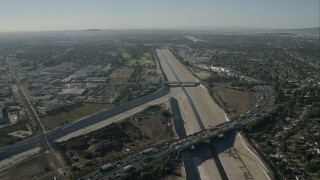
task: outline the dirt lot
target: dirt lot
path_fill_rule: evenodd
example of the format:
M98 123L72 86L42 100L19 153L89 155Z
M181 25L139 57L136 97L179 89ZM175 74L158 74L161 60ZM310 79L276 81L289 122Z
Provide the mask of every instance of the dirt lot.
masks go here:
M82 165L94 160L97 162L102 162L111 160L118 156L126 154L139 149L171 139L170 132L167 128L167 122L162 113L165 108L163 104L162 106L157 106L151 107L129 118L117 123L113 123L101 129L83 136L78 137L58 144L62 156L66 162L73 166L83 167Z
M202 80L206 79L206 78L210 77L210 72L203 70L201 70L197 68L191 68L191 70L196 76Z
M215 86L214 89L219 95L222 99L226 105L235 110L233 111L232 111L231 115L238 115L242 113L244 111L250 108L254 102L255 101L254 96L254 95L250 93L232 89L227 87L221 86Z
M134 71L134 69L132 68L124 68L122 69L117 69L111 73L113 74L110 75L110 82L113 83L128 83L128 82L130 79Z
M67 112L62 112L56 115L50 116L46 116L41 118L42 123L47 130L53 129L56 127L66 124L70 123L83 117L93 114L102 110L108 109L112 107L112 105L108 104L97 104L89 103L85 103L80 107Z
M155 142L159 143L164 140L168 139L167 123L166 119L162 116L162 112L163 108L162 108L157 111L150 109L152 110L147 110L132 117L130 121L131 122L142 131L147 138L145 139L149 139L146 143L155 143ZM148 142L148 141L150 141L152 142Z
M29 180L34 179L39 180L39 179L43 180L48 179L52 179L52 172L49 165L46 160L44 154L40 154L24 162L19 164L13 168L7 171L0 174L1 180L14 180L12 179L21 180Z

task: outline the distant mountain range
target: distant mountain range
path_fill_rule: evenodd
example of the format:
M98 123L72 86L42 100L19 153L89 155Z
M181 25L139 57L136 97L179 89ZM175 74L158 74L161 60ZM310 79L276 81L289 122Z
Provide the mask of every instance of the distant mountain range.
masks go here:
M308 28L287 29L264 28L260 28L242 27L234 26L218 27L208 26L190 27L184 26L186 27L179 27L171 29L160 29L161 30L168 31L187 31L203 33L211 33L209 32L218 33L223 33L221 34L229 33L233 34L233 33L237 34L258 33L276 33L287 34L285 33L292 34L302 33L315 34L319 34L320 36L320 27ZM159 29L128 29L124 31L155 31L155 30L159 31L160 30ZM108 31L108 29L86 29L81 31L88 31L92 32L99 31ZM117 31L119 30L114 30Z
M104 31L101 29L84 29L86 30L82 30L85 31Z
M307 28L291 29L277 29L274 31L280 32L284 32L299 33L309 33L320 34L320 27L316 27L314 28Z
M180 30L201 31L212 32L216 32L227 33L225 32L234 33L257 33L255 32L262 33L303 33L320 34L320 27L308 28L287 29L265 28L255 28L249 27L229 26L223 27L205 26L202 26L198 27L178 27L174 29Z

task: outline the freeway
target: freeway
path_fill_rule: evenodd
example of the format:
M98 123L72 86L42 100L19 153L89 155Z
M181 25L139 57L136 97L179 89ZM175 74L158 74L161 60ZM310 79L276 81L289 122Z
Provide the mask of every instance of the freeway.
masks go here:
M117 159L106 164L112 167L105 170L101 170L100 167L86 174L80 176L79 179L110 179L126 177L131 173L138 170L142 170L143 168L151 163L151 161L157 160L174 153L179 152L183 150L194 146L205 141L211 140L213 138L238 128L242 126L251 121L254 116L253 114L249 112L243 116L235 119L231 121L224 122L215 126L211 126L203 130L189 135L174 141L168 142L158 145L155 147L132 154L126 156L121 159ZM125 167L131 167L131 171L127 171ZM261 110L260 108L255 111Z
M117 177L123 177L127 176L127 173L123 171L123 167L132 166L136 170L142 169L150 163L150 160L146 161L146 159L150 159L154 160L163 158L169 154L189 148L197 144L210 139L219 135L227 132L237 127L238 123L234 121L230 121L225 123L224 123L214 127L211 127L202 131L192 134L180 139L171 142L167 142L154 147L152 153L144 154L144 150L134 154L129 155L121 159L118 159L108 163L108 164L112 164L114 168L110 168L109 171L100 171L100 167L89 173L81 176L79 179L88 179L92 178L102 179L102 177L107 179L111 179Z
M260 97L261 100L249 111L238 117L233 119L230 121L224 122L214 126L210 126L203 130L187 135L186 136L186 132L182 126L181 121L182 119L177 100L173 98L171 99L171 103L173 107L174 111L173 111L175 122L176 129L180 139L173 141L164 143L152 148L151 153L145 154L145 150L128 155L120 159L114 160L107 163L113 167L104 171L98 170L101 168L99 167L95 169L90 172L77 177L77 179L112 179L123 178L136 171L141 170L148 165L154 161L165 157L171 154L175 154L191 147L195 148L197 144L207 141L222 134L226 134L228 132L239 128L252 120L255 116L257 112L261 111L266 104L268 100L268 96L264 90L265 87L260 86L261 90ZM125 167L131 167L131 171L127 171Z

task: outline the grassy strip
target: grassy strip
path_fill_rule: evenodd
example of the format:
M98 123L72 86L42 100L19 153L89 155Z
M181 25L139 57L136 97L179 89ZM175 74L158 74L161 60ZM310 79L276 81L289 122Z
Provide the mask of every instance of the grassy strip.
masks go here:
M4 127L0 129L0 147L1 147L13 144L18 141L22 140L24 138L21 138L9 135L7 134L16 131L23 130L27 131L28 129L26 125L27 124L18 123L20 124L16 124Z
M47 130L53 129L59 126L73 122L83 117L93 114L102 110L111 108L112 105L106 104L93 104L85 103L84 105L80 107L67 112L62 112L56 115L52 116L48 116L41 118L42 122L44 126Z
M139 58L141 59L134 59L130 53L128 52L122 52L121 54L122 58L126 60L126 63L124 63L128 66L144 65L145 65L145 64L147 60L147 59L151 57L150 53L143 53L143 55Z

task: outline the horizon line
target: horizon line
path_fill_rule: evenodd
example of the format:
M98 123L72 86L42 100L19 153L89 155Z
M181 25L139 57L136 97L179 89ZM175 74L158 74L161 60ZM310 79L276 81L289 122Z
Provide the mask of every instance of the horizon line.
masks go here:
M246 31L253 30L290 30L309 29L313 29L320 28L320 26L312 27L308 27L290 28L286 28L260 27L256 27L236 26L196 26L198 27L192 26L179 26L181 27L163 28L113 28L105 28L107 29L101 28L96 28L76 29L67 29L47 30L21 30L13 31L0 31L0 33L22 33L43 32L54 32L75 31L120 31L141 30L181 30L179 31L188 30L194 30L207 31L226 30L230 30L230 28L239 28L234 30L238 30Z

